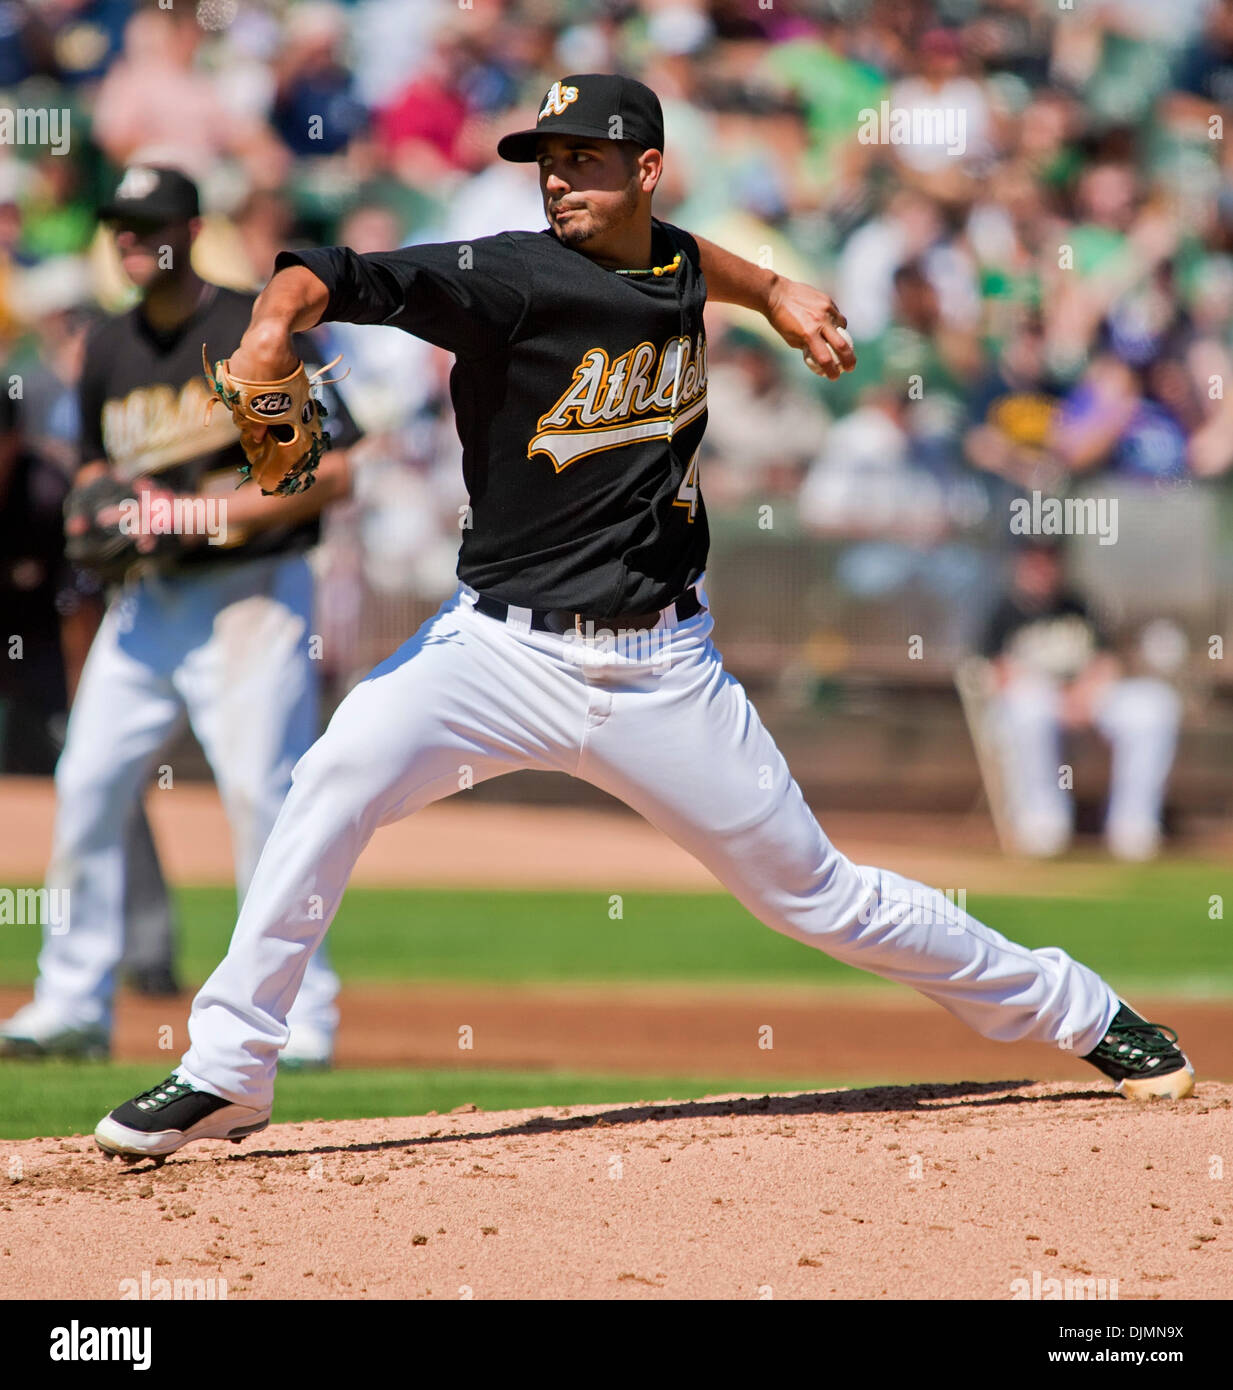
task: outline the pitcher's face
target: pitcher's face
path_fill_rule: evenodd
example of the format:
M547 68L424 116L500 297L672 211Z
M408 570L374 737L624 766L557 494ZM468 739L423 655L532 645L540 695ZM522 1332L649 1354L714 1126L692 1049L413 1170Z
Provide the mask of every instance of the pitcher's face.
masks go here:
M587 243L608 233L635 217L642 195L642 176L636 159L624 143L573 136L545 136L540 139L537 160L542 198L550 228L564 244L583 250Z

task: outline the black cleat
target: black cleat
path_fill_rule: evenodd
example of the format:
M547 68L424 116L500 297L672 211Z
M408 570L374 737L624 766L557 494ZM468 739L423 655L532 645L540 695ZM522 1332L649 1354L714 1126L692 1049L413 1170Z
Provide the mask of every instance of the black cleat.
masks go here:
M173 1075L164 1082L118 1107L101 1120L94 1131L97 1145L107 1154L133 1158L151 1157L161 1163L167 1155L198 1139L241 1139L267 1127L271 1112L234 1104L215 1094L198 1090Z
M129 986L136 994L153 998L169 998L179 996L182 992L181 987L170 965L153 965L131 969L126 976Z
M1178 1035L1174 1030L1145 1020L1123 1003L1102 1040L1084 1059L1118 1083L1116 1090L1133 1099L1144 1100L1158 1098L1182 1099L1191 1095L1194 1089L1194 1069L1178 1045Z
M104 1060L109 1056L110 1040L108 1029L101 1024L69 1025L50 1014L38 1003L33 1002L23 1007L12 1018L0 1023L0 1057L34 1060L61 1058L76 1060Z

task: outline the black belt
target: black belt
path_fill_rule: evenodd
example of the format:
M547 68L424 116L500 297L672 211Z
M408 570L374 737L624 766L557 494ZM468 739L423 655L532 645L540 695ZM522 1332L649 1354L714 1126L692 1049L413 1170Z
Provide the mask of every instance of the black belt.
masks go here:
M619 615L607 617L595 617L567 610L524 610L530 612L530 630L562 634L571 630L585 636L603 630L643 631L655 627L665 610L654 610L644 613ZM512 606L500 600L480 594L474 606L477 612L500 621L506 621ZM674 602L678 621L688 620L704 609L694 588L690 588Z

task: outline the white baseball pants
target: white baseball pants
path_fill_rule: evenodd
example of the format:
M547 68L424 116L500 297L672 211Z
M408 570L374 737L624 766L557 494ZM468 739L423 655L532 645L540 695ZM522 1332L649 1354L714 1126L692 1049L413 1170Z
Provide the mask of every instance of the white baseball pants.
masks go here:
M1101 691L1093 713L1093 724L1111 746L1111 778L1105 830L1111 849L1124 858L1140 858L1153 853L1160 836L1162 809L1180 729L1183 702L1175 689L1163 680L1149 676L1115 680ZM1062 689L1055 680L1025 673L1015 678L993 701L989 710L1001 760L1013 832L1022 853L1048 856L1062 851L1070 841L1073 827L1073 801L1058 779L1062 764Z
M1046 1041L1084 1054L1100 1041L1119 1004L1102 978L1054 947L1032 951L1012 943L952 905L940 893L880 869L854 866L827 840L740 684L723 669L707 611L679 624L670 608L653 631L590 641L535 632L519 609L505 623L474 612L475 593L464 586L405 644L349 693L320 739L296 766L290 791L257 867L226 957L196 996L181 1077L234 1102L260 1108L271 1103L277 1056L306 963L334 917L356 858L376 830L464 787L512 770L538 768L576 775L616 795L698 857L767 926L856 966L915 987L990 1039Z
M48 886L69 889L69 931L45 930L33 1008L44 1026L110 1025L115 973L124 948L124 844L130 819L160 749L186 714L214 772L232 832L238 898L242 899L290 784L291 769L315 735L319 693L306 642L311 629L312 579L305 557L293 554L237 563L187 576L149 578L127 585L110 604L86 660L56 772L57 811ZM338 979L324 959L309 966L295 1009L295 1020L333 1036ZM174 768L172 787L152 794L174 796Z

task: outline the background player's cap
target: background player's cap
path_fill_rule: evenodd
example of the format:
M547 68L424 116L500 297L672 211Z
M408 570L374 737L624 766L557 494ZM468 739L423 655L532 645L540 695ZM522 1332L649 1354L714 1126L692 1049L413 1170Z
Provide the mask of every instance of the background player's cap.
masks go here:
M569 76L554 82L541 103L536 127L508 134L498 142L497 151L501 157L512 162L533 162L536 156L536 140L541 135L578 135L600 139L629 140L644 148L663 149L664 138L662 109L658 98L652 90L633 78L611 74L590 73Z
M133 219L161 225L192 220L200 215L199 195L195 183L179 170L160 166L133 165L126 169L112 198L99 212L100 219L106 221Z

